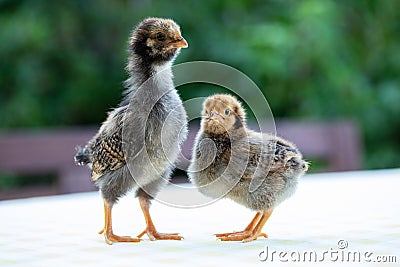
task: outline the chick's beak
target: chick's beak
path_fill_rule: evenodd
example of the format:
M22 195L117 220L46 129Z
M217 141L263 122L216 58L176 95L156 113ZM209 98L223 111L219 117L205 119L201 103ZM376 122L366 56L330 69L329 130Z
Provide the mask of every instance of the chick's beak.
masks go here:
M186 40L182 37L179 37L181 38L177 40L172 43L172 47L175 48L187 48L188 46L188 44Z
M210 119L214 119L219 117L219 114L216 112L210 112L209 117Z

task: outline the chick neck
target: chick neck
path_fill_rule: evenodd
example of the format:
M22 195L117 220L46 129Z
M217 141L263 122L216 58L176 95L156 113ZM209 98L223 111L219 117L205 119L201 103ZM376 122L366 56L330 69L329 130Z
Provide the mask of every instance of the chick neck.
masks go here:
M172 57L167 60L155 60L149 57L149 56L137 54L136 52L132 51L128 61L127 70L130 76L126 82L125 81L125 86L129 87L133 85L139 86L155 75L161 71L166 72L166 73L171 70L171 66L177 55L177 53ZM172 80L172 72L170 77Z
M224 140L235 140L240 139L247 136L247 134L246 127L244 123L240 121L236 121L234 125L229 129L225 131L217 133L211 129L207 127L206 128L202 122L202 131L206 134L211 138L213 139Z
M152 99L154 103L169 91L174 89L172 77L173 77L171 66L177 54L169 60L161 61L153 61L144 56L138 54L132 51L127 66L127 70L130 76L124 83L125 88L126 86L125 96L120 105L123 106L128 104L133 96ZM138 91L139 95L135 95Z

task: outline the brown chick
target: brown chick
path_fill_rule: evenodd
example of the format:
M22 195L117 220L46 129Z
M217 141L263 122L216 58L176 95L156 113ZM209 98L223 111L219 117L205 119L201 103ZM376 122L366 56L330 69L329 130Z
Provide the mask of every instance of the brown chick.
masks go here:
M99 131L88 143L84 148L80 148L75 157L75 162L80 165L88 165L91 170L92 180L100 189L104 202L105 225L100 233L104 233L106 243L111 244L115 242L139 242L142 235L147 234L151 240L162 239L181 240L178 234L166 234L157 232L150 216L149 209L151 199L168 181L180 150L180 146L186 138L187 132L187 118L182 102L173 85L171 65L181 48L188 47L187 43L181 35L179 26L171 19L149 18L142 21L133 31L129 43L129 59L127 68L131 77L125 82L126 89L124 98L117 108L109 112L107 120L103 123ZM119 236L113 233L112 224L112 209L115 203L129 191L134 191L137 196L146 221L146 229L139 234L137 238L126 236Z
M231 95L219 94L207 98L203 104L201 128L197 135L188 172L191 182L197 186L200 192L207 196L214 198L226 197L256 212L255 216L250 223L243 231L219 234L215 236L222 241L241 241L246 242L254 240L261 236L267 237L267 235L261 232L264 225L267 221L275 207L293 194L297 186L298 178L308 170L308 163L302 159L302 155L293 143L272 135L255 132L246 128L245 112L240 103Z

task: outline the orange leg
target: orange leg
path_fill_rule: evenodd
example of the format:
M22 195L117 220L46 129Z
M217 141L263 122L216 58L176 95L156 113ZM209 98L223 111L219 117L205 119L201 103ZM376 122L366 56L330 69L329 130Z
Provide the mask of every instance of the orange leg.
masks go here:
M260 219L262 215L262 213L258 211L248 226L242 231L232 232L219 234L215 234L216 238L229 236L231 235L244 234L249 232L253 230L256 226L256 225ZM262 233L262 236L267 237L266 234Z
M268 220L272 213L272 210L266 210L268 211L264 211L262 216L259 222L253 231L252 235L241 241L245 242L249 242L257 239L260 235L263 227Z
M145 230L141 232L138 236L138 238L141 238L146 233L151 241L158 240L180 240L183 238L177 234L179 233L170 233L172 234L161 233L157 232L151 218L149 211L149 201L147 198L139 196L139 200L141 208L145 218L146 224L147 225Z
M254 240L256 240L259 236L268 237L265 233L261 233L261 231L263 227L271 215L272 214L272 210L268 210L261 213L260 214L261 216L253 229L246 231L247 230L238 233L234 233L230 235L218 237L221 241L239 241L248 242ZM253 219L252 223L255 220Z
M104 233L105 241L106 243L110 245L114 242L140 242L140 239L127 236L119 236L114 234L112 228L112 206L107 204L108 203L104 202L104 206L105 224L104 228L98 233Z
M104 210L105 222L107 221L106 215L107 211L106 212L107 206L105 200L104 203ZM105 224L102 230L99 231L98 234L103 234L105 230L106 226L105 227L106 223L105 223Z

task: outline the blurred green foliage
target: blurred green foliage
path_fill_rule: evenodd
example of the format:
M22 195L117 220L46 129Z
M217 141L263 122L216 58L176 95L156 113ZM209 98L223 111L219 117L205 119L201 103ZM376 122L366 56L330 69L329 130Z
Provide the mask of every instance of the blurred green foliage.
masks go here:
M124 70L127 56L126 45L131 29L142 19L149 16L156 16L174 18L181 26L183 34L189 43L189 49L184 49L176 62L199 60L215 61L230 65L244 72L262 89L270 104L275 117L288 117L306 119L333 119L345 117L353 119L361 128L366 150L365 168L399 167L400 139L400 1L394 0L285 0L158 1L142 0L97 1L61 0L56 1L34 0L0 0L0 127L3 131L10 128L92 124L99 124L106 117L106 111L118 103L123 81L127 76ZM182 90L182 97L187 100L197 94L195 90ZM214 93L207 88L205 94Z

